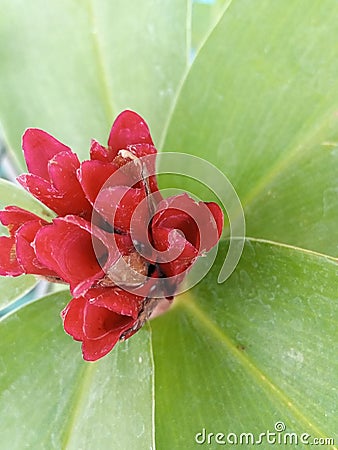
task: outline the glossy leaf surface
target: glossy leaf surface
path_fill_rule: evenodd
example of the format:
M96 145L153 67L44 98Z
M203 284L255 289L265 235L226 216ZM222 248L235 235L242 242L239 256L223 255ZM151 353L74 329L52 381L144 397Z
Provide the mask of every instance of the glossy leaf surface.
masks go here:
M35 286L37 282L35 277L31 275L24 275L15 278L11 277L0 277L0 316L1 314L1 310L9 305L16 300L20 298L31 290Z
M0 362L1 371L0 384L1 424L0 439L3 448L19 449L26 448L42 449L117 448L125 450L132 448L153 448L153 373L150 334L149 330L145 329L131 340L122 344L108 357L96 363L85 363L81 357L80 346L64 333L60 316L60 312L70 295L64 292L59 292L27 306L2 320L0 328L1 355Z
M336 18L338 11L338 3L331 0L313 1L310 8L307 1L280 2L240 0L232 2L196 58L178 98L164 146L165 150L184 152L207 158L225 173L233 184L245 209L249 236L271 239L304 247L333 255L338 255L336 227L338 220L338 113L338 62L336 48L332 43L337 35Z
M171 450L220 447L215 441L216 433L252 433L257 440L260 433L275 431L276 422L284 422L285 433L310 434L309 443L315 438L334 439L337 446L338 327L337 260L325 255L338 256L338 187L338 88L337 29L338 3L334 0L280 2L240 0L215 2L211 5L175 1L113 2L94 0L81 5L75 0L46 3L36 0L23 8L20 1L0 0L3 13L0 19L0 119L8 142L20 160L20 135L27 126L43 127L86 157L92 136L105 143L113 117L124 107L134 108L148 120L157 145L164 143L164 151L185 152L206 159L220 168L233 184L245 209L249 237L241 261L233 274L223 285L216 282L228 246L222 242L216 264L206 278L190 291L176 299L171 309L95 365L82 362L79 345L63 332L59 314L69 295L59 291L2 319L0 329L0 384L1 444L14 449L31 448L156 449ZM0 184L2 205L17 204L33 211L42 207L5 182ZM204 188L193 182L166 175L162 186L190 188L205 201L210 199ZM212 434L210 443L198 444L205 431ZM185 69L191 56L196 57L189 71ZM197 49L212 32L195 56L189 46ZM208 11L208 17L202 20L201 11ZM283 448L296 448L289 441ZM338 448L328 442L325 448ZM297 448L310 448L298 442Z
M88 158L91 138L95 138L105 144L114 118L123 108L135 109L147 118L156 142L159 136L178 83L187 64L186 2L167 0L129 1L127 5L123 0L113 1L90 0L82 3L77 0L63 0L46 3L41 0L36 0L24 5L18 0L1 0L0 37L0 119L7 142L24 169L20 138L27 127L38 127L47 131L79 153L82 159Z
M210 274L195 288L178 299L170 312L154 321L153 328L155 367L157 446L161 449L198 448L194 437L205 429L210 433L253 433L258 441L259 434L268 430L275 432L274 425L281 420L286 426L285 432L308 433L312 438L329 437L337 439L336 419L338 398L335 388L338 381L337 343L338 339L337 317L338 309L337 281L338 263L330 259L307 252L266 242L248 241L241 260L234 274L223 284L217 284L217 278L226 250L224 245ZM213 437L211 448L218 448ZM308 448L305 444L296 448Z
M35 448L85 448L92 445L105 450L114 441L121 448L151 448L153 436L152 419L155 410L156 438L157 448L165 449L196 448L195 436L205 428L208 432L238 433L251 432L258 438L259 433L267 430L274 431L275 422L282 421L286 427L286 432L309 433L312 437L337 438L335 433L337 394L333 388L337 382L337 284L338 264L331 259L295 249L265 242L249 241L237 270L226 284L217 284L216 280L227 246L222 245L216 264L203 283L177 299L171 311L151 322L155 368L155 386L149 330L145 329L96 364L81 361L79 346L63 333L59 312L68 297L67 293L58 293L27 306L2 321L0 331L2 373L1 378L2 429L1 442L11 442L12 448L19 448L28 443ZM20 432L14 430L19 420L25 425ZM29 414L32 403L36 408Z

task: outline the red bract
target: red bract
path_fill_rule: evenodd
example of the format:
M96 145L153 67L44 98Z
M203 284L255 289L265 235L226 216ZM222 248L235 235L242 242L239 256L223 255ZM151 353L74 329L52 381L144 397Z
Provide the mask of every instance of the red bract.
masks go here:
M77 177L77 169L81 166L76 154L49 134L39 129L28 129L23 136L23 144L24 154L29 172L18 177L19 183L35 197L51 209L61 216L68 214L77 214L90 220L91 214L91 207L84 193L80 183Z
M163 262L159 259L159 265L164 274L168 277L172 277L188 269L194 261L201 253L209 251L217 242L221 236L223 225L223 217L219 207L214 203L196 202L186 194L166 198L159 203L151 225L152 235L155 249L163 252L174 251L178 245L182 249L179 255ZM207 229L208 233L200 232Z
M109 352L120 338L123 333L130 329L136 324L138 316L141 310L143 298L129 293L119 288L110 289L104 288L92 288L83 296L73 299L62 312L65 331L71 335L75 340L82 341L82 347L84 359L91 361L97 360Z
M7 276L17 276L26 273L48 276L56 276L55 272L41 263L38 258L31 244L35 238L37 232L48 223L44 220L32 213L15 206L9 206L0 212L0 220L2 224L8 227L10 236L0 236L0 243L1 248L0 257L0 274Z
M113 124L106 147L93 140L90 150L90 159L81 163L71 149L44 131L36 129L28 129L23 136L23 147L29 173L19 176L18 180L26 190L55 212L58 216L50 222L18 207L10 206L0 213L0 221L9 229L9 236L1 236L0 274L14 276L27 273L43 276L50 280L67 283L74 297L62 312L65 331L82 343L84 360L94 361L108 353L119 340L128 338L138 330L149 316L161 297L170 298L198 256L210 250L219 240L223 225L223 211L214 203L196 202L186 194L163 199L158 189L155 173L155 149L147 123L133 111L123 111Z

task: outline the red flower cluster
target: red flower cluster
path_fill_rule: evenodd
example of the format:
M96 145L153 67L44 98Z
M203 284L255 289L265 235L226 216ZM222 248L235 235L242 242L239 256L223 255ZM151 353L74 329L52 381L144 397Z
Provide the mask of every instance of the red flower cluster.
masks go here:
M35 197L56 213L57 217L48 222L30 212L15 206L9 206L0 212L0 221L9 229L9 236L0 236L0 275L15 276L26 273L43 276L50 280L69 283L73 298L62 312L65 331L82 343L83 359L94 361L108 353L118 340L130 337L147 319L160 296L170 298L187 271L202 252L210 250L217 242L222 232L223 216L221 209L214 203L196 202L186 194L163 199L158 189L154 169L155 148L147 125L139 115L128 110L121 113L113 124L106 148L93 140L90 151L90 160L81 162L72 150L44 131L37 129L28 129L23 136L23 149L29 173L18 177L19 183Z

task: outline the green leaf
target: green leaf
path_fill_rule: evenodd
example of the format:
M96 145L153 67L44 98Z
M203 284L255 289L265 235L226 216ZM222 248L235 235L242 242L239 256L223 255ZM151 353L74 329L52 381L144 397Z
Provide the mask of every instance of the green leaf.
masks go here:
M169 124L164 150L186 152L207 158L225 172L237 190L246 210L249 233L255 236L274 239L336 255L338 123L337 109L338 67L335 44L338 4L333 0L279 2L239 0L232 2L199 52L170 116L166 119L179 80L186 64L189 29L185 31L187 2L127 2L89 1L80 6L75 0L63 0L46 5L40 0L31 1L29 11L18 1L0 0L3 13L0 19L0 114L7 140L19 155L19 136L27 125L44 128L85 156L91 136L105 142L114 113L125 107L135 108L147 118L157 140L164 122ZM11 449L154 448L154 437L160 450L196 449L196 434L205 429L209 433L252 433L274 432L275 423L282 421L288 433L309 433L313 437L338 439L336 427L338 367L337 356L337 260L290 246L249 239L237 270L224 285L216 282L227 248L223 242L215 267L199 285L176 300L170 311L152 322L155 371L153 366L150 329L146 328L95 365L82 362L79 345L63 332L59 313L69 296L61 291L2 319L0 329L0 375L1 421L0 442ZM205 448L218 448L214 440Z
M192 1L192 32L191 41L192 51L195 52L203 43L206 38L221 16L224 10L231 2L231 0L216 0L211 2L197 1Z
M337 281L338 269L337 261L309 252L268 242L249 240L237 269L226 283L217 285L217 277L225 256L226 246L223 242L215 265L203 282L176 300L171 311L152 322L155 365L156 410L156 433L157 447L163 450L196 448L195 436L205 428L208 433L254 433L256 437L267 430L275 433L274 424L279 421L285 422L286 432L309 433L312 437L337 438L337 398L338 368L337 351L338 331L336 318L338 313ZM218 448L213 439L213 444L205 448ZM297 448L309 448L300 443ZM292 444L284 448L296 448Z
M12 277L4 277L0 276L0 316L1 314L1 310L9 305L29 292L37 283L37 281L35 277L31 275L23 275L14 278Z
M153 449L153 371L149 329L144 329L129 341L122 343L108 356L96 363L87 363L82 360L80 346L63 332L60 313L70 295L60 292L33 303L2 320L0 328L0 384L1 420L0 441L3 448L19 449L28 448L39 450L52 449L113 449Z
M23 5L19 0L1 0L0 37L0 118L6 139L20 164L24 168L20 139L26 127L36 127L44 129L69 145L84 158L87 157L91 138L96 138L105 144L114 117L124 108L136 109L149 122L155 141L158 139L178 84L187 63L187 46L186 25L187 3L179 0L130 0L127 6L124 0L87 0L81 4L76 0L49 1L35 0Z
M281 2L238 0L231 3L211 35L198 54L185 81L172 116L164 146L165 150L185 152L206 158L226 174L238 192L245 209L249 235L293 244L333 255L338 255L336 227L338 220L338 150L338 63L336 47L332 44L338 37L336 22L338 3L334 0L306 1Z
M239 433L250 432L256 435L267 430L273 432L275 423L282 420L288 433L309 433L312 438L338 438L336 429L338 366L336 355L338 332L336 322L338 303L336 282L338 273L338 263L329 258L294 248L261 241L248 240L240 263L232 277L223 286L216 281L228 246L222 242L216 264L205 280L189 292L176 299L171 311L151 322L155 365L155 387L149 328L143 329L128 341L120 344L106 357L94 364L82 362L79 345L63 332L59 312L69 298L68 293L60 292L31 304L2 320L0 330L1 377L1 424L0 439L3 446L21 450L25 446L36 449L120 448L154 448L153 414L155 406L156 440L157 448L165 450L196 448L195 436L205 428L208 432Z

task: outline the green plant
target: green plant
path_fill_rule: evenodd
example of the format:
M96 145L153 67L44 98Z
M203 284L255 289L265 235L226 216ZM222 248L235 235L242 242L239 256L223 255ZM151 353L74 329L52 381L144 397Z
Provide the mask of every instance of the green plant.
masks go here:
M47 130L85 157L91 137L104 141L114 116L123 108L133 108L148 120L155 142L164 151L184 152L203 157L221 169L232 182L243 204L247 225L247 237L244 252L235 273L223 284L217 284L217 276L227 250L227 239L221 244L215 266L199 285L175 300L173 307L102 360L92 365L81 360L79 347L64 334L59 313L70 297L68 291L55 292L4 317L0 323L1 448L132 449L198 449L195 437L203 428L212 433L263 433L282 421L289 432L310 434L313 438L333 438L337 444L337 326L338 112L337 3L333 0L258 1L236 0L206 5L181 1L88 1L66 0L47 2L35 0L23 5L18 1L1 0L0 37L0 116L5 139L20 171L24 169L19 139L26 127L36 126ZM34 278L0 279L0 297L3 307L23 295L35 283ZM16 204L41 214L41 205L7 182L1 181L1 204ZM162 184L203 191L195 183L167 175ZM191 64L191 40L198 50ZM208 448L220 447L213 437ZM335 448L332 440L326 448ZM300 442L297 448L309 448ZM284 448L295 448L290 442Z

